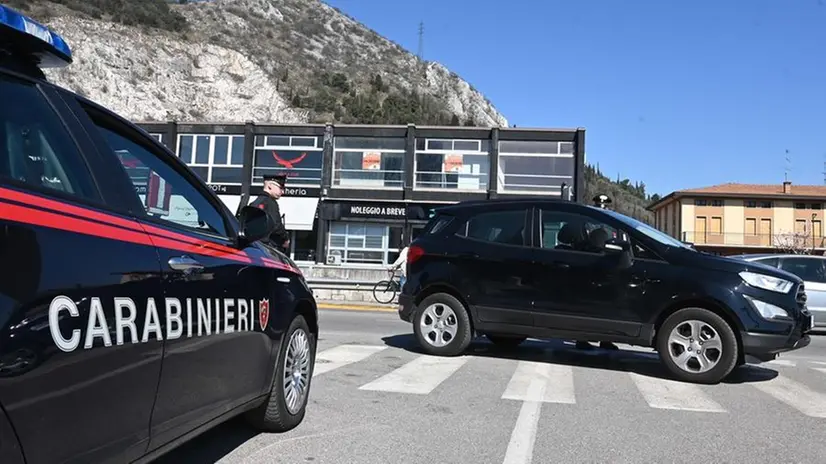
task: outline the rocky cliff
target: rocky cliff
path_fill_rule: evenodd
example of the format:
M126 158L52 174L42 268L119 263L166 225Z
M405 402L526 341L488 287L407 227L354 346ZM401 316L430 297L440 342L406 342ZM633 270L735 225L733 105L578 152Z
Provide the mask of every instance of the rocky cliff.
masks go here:
M11 3L63 34L73 49L76 63L65 69L48 72L54 82L85 95L134 120L229 121L285 122L404 123L507 126L507 121L486 98L465 81L439 63L419 61L417 57L339 11L316 0L218 0L174 6L160 0L134 0L126 3L106 0L16 0Z

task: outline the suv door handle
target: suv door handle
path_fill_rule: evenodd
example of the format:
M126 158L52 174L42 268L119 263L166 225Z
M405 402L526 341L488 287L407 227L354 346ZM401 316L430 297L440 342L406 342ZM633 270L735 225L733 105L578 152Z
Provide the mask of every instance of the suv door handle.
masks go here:
M187 273L197 270L201 270L205 267L201 263L194 259L188 256L181 256L179 257L173 257L169 259L168 264L172 269L180 271Z
M459 258L474 259L478 259L479 257L480 256L476 253L470 252L464 252L456 254Z
M569 264L565 262L557 261L555 261L551 263L552 266L556 268L566 269L570 268L570 264Z

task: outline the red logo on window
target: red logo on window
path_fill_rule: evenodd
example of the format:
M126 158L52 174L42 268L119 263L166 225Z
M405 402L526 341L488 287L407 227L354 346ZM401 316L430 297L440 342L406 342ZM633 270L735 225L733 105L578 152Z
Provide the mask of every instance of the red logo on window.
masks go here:
M273 151L272 150L272 154L277 163L282 166L289 169L294 169L296 164L300 163L302 161L307 157L307 153L302 153L298 157L291 159L286 159L279 156L277 152Z

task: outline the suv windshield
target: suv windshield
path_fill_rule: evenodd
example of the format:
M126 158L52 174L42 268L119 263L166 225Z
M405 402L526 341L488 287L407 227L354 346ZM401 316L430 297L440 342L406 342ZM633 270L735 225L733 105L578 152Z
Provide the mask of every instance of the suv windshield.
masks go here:
M688 245L652 227L640 221L613 211L600 209L603 212L607 214L651 238L665 245L687 249L694 251L697 251Z

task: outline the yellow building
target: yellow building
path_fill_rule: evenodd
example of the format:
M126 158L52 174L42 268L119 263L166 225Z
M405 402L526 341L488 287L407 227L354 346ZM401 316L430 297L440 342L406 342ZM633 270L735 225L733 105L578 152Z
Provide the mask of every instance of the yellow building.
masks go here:
M766 252L812 251L822 254L825 248L822 223L824 216L823 205L826 200L826 186L799 185L794 187L790 181L775 185L761 185L729 183L707 187L675 191L649 206L655 217L655 224L658 229L680 240L693 243L697 248L722 254Z

